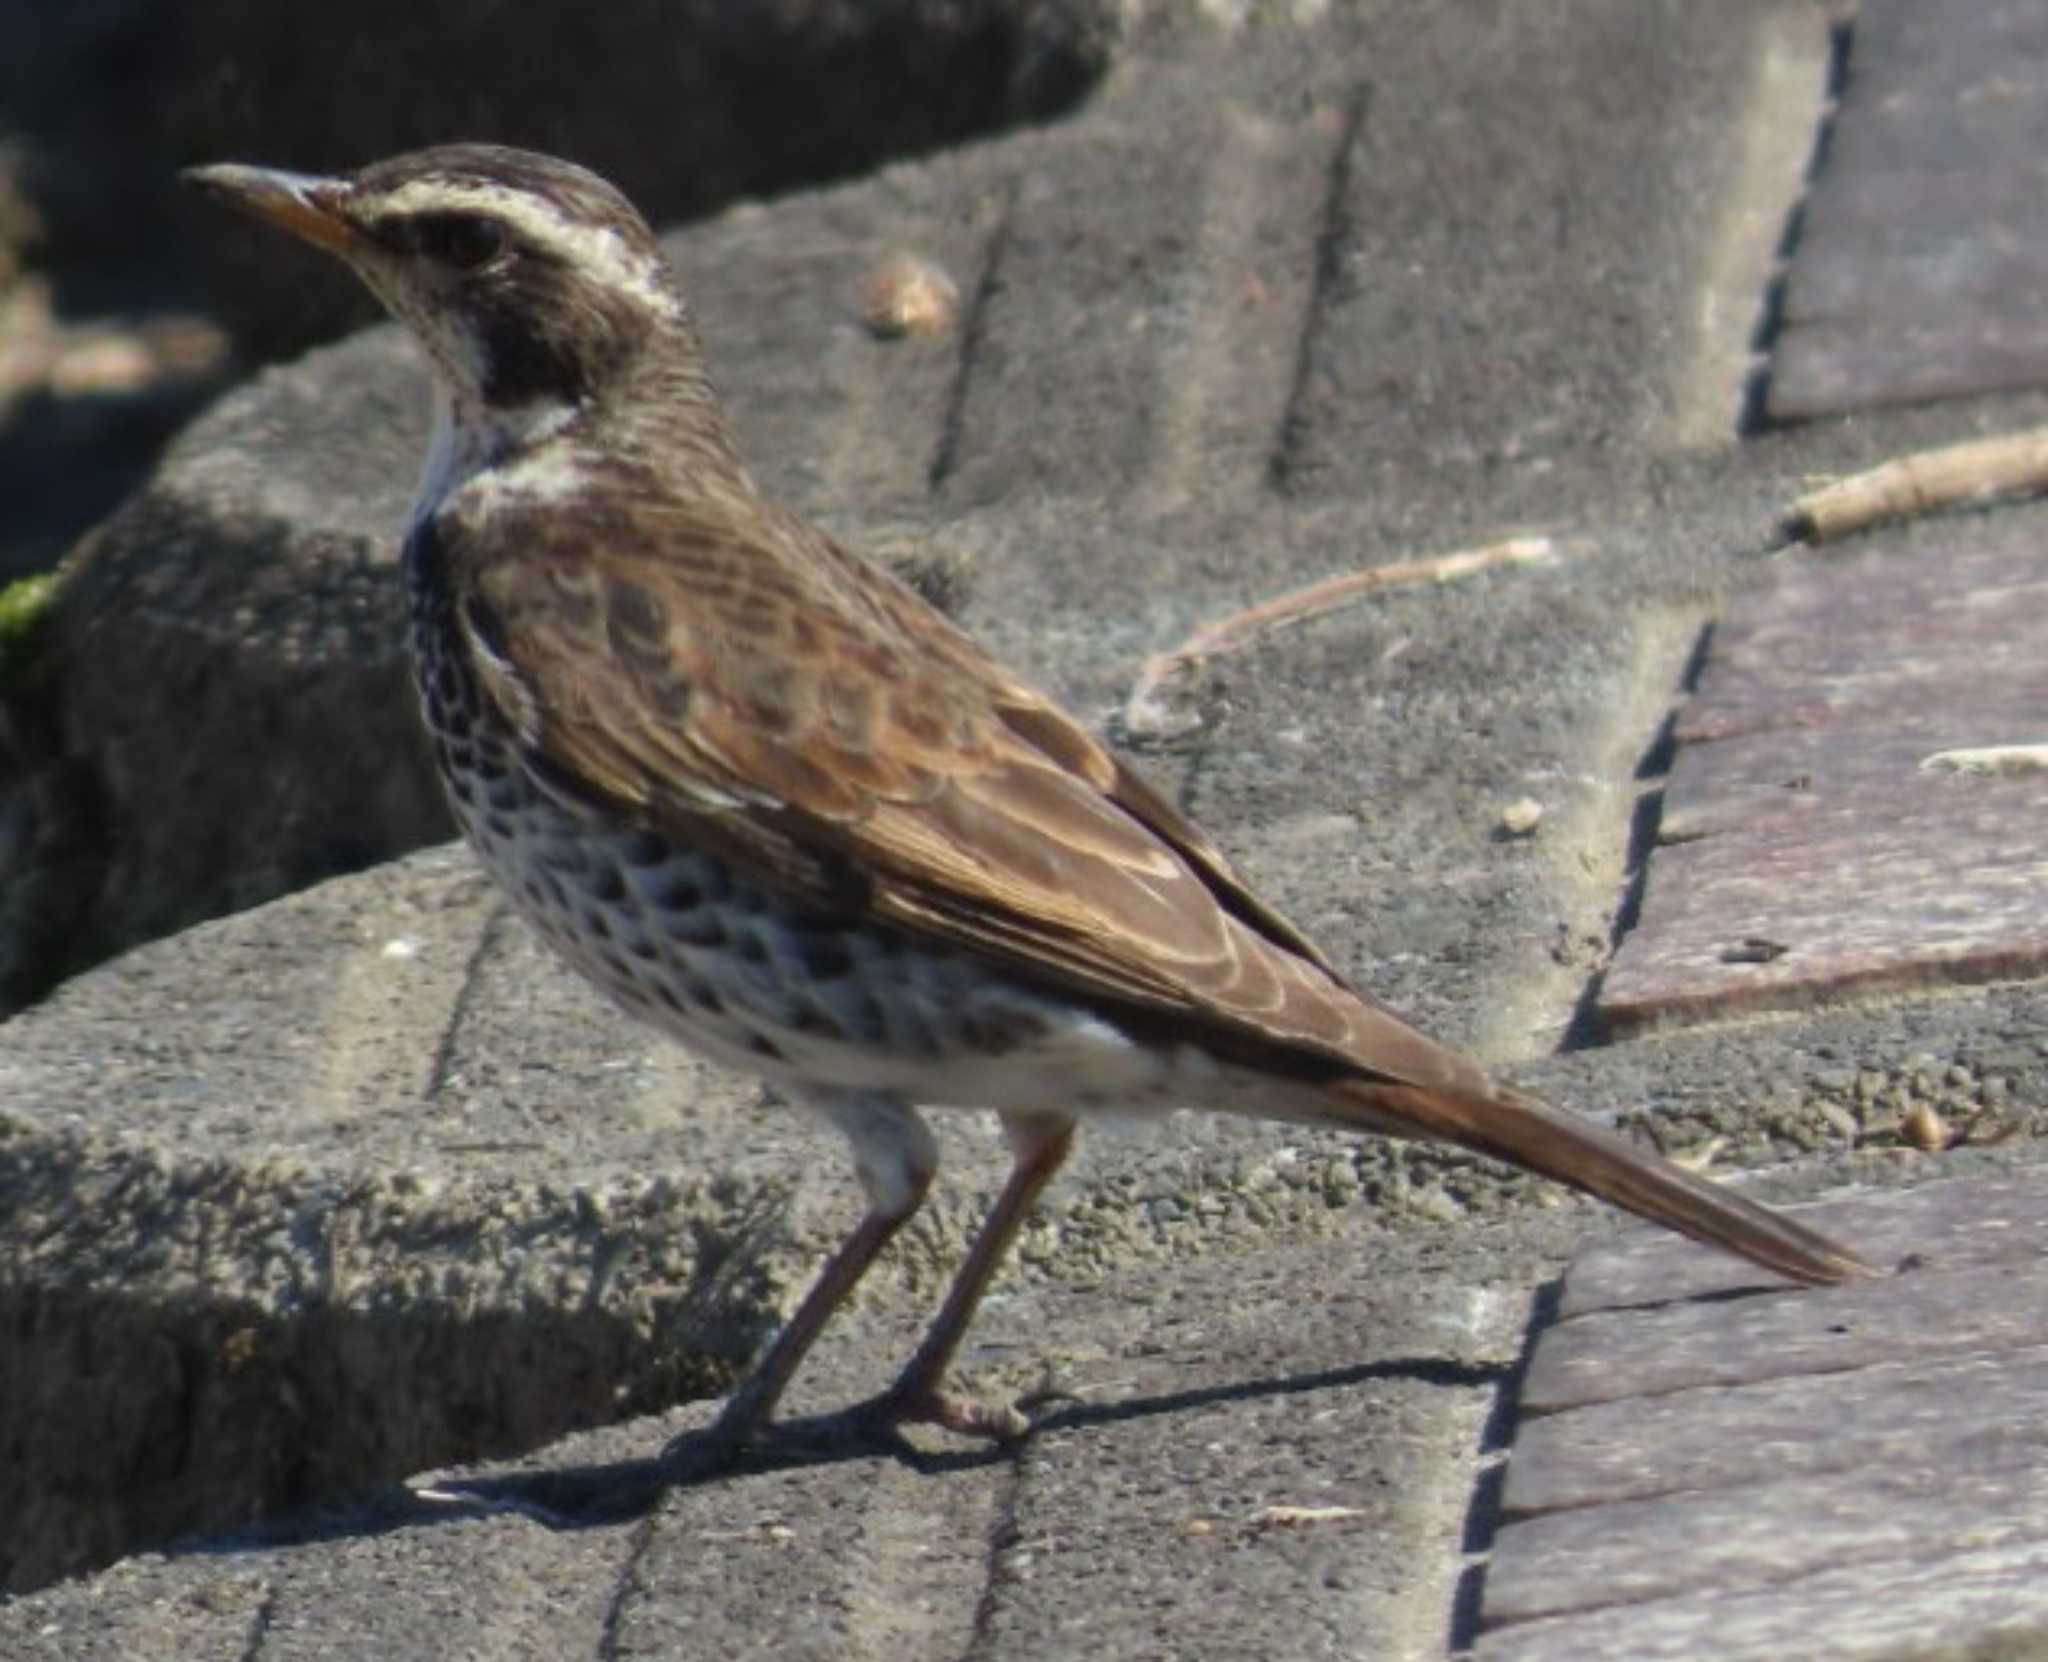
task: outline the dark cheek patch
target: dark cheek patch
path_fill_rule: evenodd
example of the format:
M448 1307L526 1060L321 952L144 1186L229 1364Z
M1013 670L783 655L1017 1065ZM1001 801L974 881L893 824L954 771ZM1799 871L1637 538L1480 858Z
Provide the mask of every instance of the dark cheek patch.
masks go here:
M510 408L547 399L575 400L583 395L583 379L573 357L561 351L547 335L532 325L504 315L484 316L480 332L485 364L485 378L481 390L486 404Z
M566 293L559 273L529 256L520 270L495 276L491 291L471 296L485 359L485 379L481 390L486 402L506 409L542 401L576 402L586 397L627 352L636 321L627 302L593 303L592 295Z

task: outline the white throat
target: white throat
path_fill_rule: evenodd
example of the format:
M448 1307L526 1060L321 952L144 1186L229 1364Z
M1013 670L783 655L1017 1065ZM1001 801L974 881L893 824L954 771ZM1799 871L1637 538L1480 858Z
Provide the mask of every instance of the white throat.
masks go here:
M436 385L432 435L407 522L408 532L433 515L456 490L488 469L534 448L564 429L580 409L573 401L545 400L507 410L491 410L471 405L458 411L448 393Z

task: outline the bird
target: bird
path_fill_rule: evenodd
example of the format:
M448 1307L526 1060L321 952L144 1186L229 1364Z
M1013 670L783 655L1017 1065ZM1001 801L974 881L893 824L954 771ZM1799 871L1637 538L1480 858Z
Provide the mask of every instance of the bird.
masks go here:
M1006 1249L1091 1116L1186 1107L1454 1145L1555 1179L1803 1285L1833 1285L1879 1273L1853 1250L1596 1125L1506 1086L1348 981L1321 949L1259 896L1206 833L1116 751L898 580L756 487L713 388L690 304L646 222L618 190L578 164L500 145L439 144L334 176L224 163L187 171L196 186L340 258L413 334L433 370L435 427L402 541L411 651L421 708L455 818L484 865L547 944L633 1018L807 1107L846 1137L866 1210L706 1428L662 1451L672 1472L718 1470L770 1435L785 1389L826 1322L925 1198L938 1162L924 1109L993 1110L1008 1146L1010 1169L921 1340L890 1385L841 1416L849 1427L890 1434L919 1421L992 1440L1023 1435L1029 1416L955 1391L947 1379L960 1342Z

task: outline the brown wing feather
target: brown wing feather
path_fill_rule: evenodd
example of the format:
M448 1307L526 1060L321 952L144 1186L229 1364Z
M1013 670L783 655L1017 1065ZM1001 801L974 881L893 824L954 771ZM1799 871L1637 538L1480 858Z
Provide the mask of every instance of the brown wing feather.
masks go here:
M732 525L702 526L666 504L609 521L601 541L468 571L470 608L489 611L493 644L539 717L536 761L565 794L580 791L639 810L670 834L740 859L796 894L846 904L854 892L875 919L980 953L1027 976L1219 1029L1216 1037L1300 1047L1393 1081L1474 1085L1484 1076L1341 982L1314 945L1250 891L1207 837L1078 723L1008 673L910 591L791 516L758 517L748 535L788 539L780 550L743 541ZM500 507L491 542L532 548L546 517L521 528Z

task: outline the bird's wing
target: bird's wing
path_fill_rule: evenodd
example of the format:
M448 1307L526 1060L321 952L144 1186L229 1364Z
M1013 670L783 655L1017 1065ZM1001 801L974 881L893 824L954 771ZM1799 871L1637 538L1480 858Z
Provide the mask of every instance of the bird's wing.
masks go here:
M620 513L571 539L538 509L523 528L516 508L497 511L488 543L522 555L490 563L451 543L457 609L482 685L526 731L529 760L560 796L637 815L680 840L721 853L794 895L972 951L1025 977L1108 998L1217 1046L1237 1042L1414 1084L1474 1083L1479 1072L1342 982L1305 937L1253 894L1205 835L1076 721L1013 677L911 591L791 516L750 516L746 531L665 505ZM460 542L461 524L451 520L437 535Z

